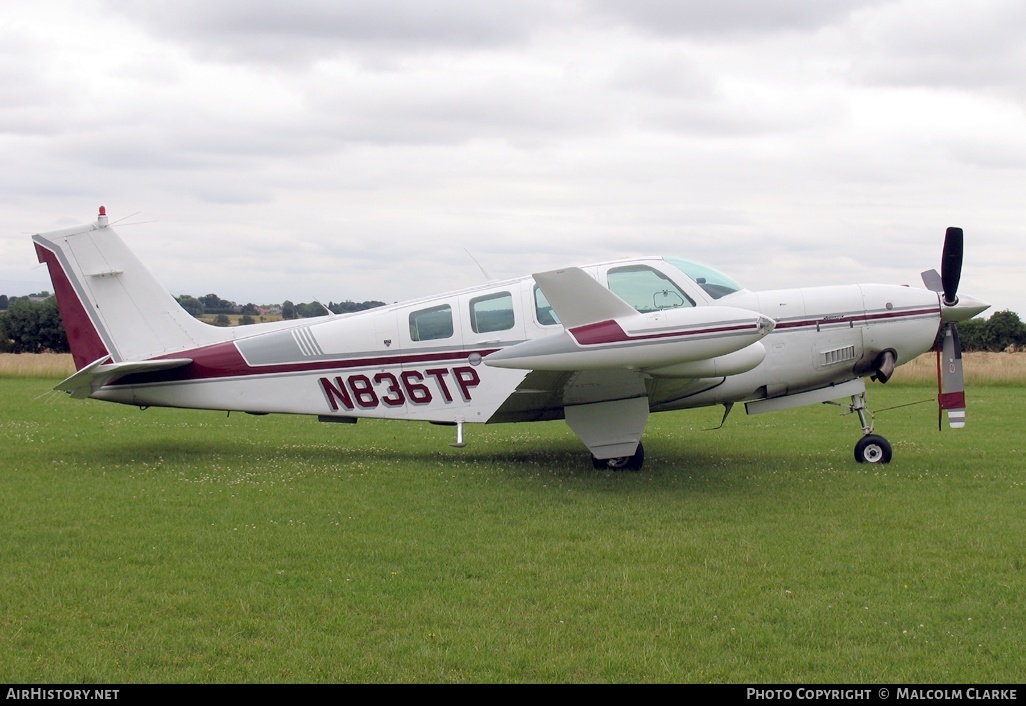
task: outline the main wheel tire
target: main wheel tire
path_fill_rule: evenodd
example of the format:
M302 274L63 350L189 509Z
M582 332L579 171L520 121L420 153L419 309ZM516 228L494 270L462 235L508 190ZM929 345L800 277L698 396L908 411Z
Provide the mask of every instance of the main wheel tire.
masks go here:
M855 446L854 453L856 461L860 463L883 464L889 463L892 457L892 449L890 444L884 437L874 434L869 434L862 437Z
M640 471L644 462L644 449L640 442L633 456L616 457L607 459L599 459L592 455L593 468L597 470L608 470L619 471L623 470L632 471Z

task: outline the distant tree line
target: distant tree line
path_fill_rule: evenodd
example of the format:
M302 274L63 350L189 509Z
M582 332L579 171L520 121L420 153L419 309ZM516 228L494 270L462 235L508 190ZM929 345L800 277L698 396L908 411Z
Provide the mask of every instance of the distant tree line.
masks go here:
M328 313L335 314L351 313L383 306L384 302L372 300L360 302L347 301L338 303L329 301L326 306L318 302L300 303L294 303L286 299L281 306L281 314L283 319L289 319L310 318L327 315Z
M57 352L65 353L70 351L56 301L49 291L23 296L0 295L0 352L23 353ZM385 303L377 301L329 303L326 308L318 303L306 303L294 304L287 300L281 306L271 305L260 307L250 303L241 306L232 301L224 300L213 293L200 297L184 295L176 298L180 305L193 316L214 315L214 325L231 326L230 314L242 315L237 322L241 325L253 324L267 311L280 309L282 318L293 319L322 316L330 312L335 314L353 312L381 306Z
M19 353L29 353L52 352L65 353L70 351L55 299L46 291L23 297L0 295L0 352Z
M205 315L219 315L240 314L253 316L261 314L258 306L252 303L240 305L233 301L221 299L218 295L212 293L197 298L186 294L175 298L179 304L191 315L198 318Z
M1015 312L1006 310L993 313L988 319L975 318L958 324L959 339L964 351L1003 351L1011 349L1022 350L1026 345L1026 325Z
M313 318L331 313L336 314L355 312L383 306L384 302L371 300L362 302L347 301L338 303L330 302L326 305L317 302L295 303L287 299L280 305L270 305L258 306L252 303L240 305L233 301L221 299L218 295L211 293L198 298L190 295L182 295L175 298L188 313L197 318L211 315L215 316L215 324L228 325L229 321L227 317L232 314L241 315L240 324L257 323L252 317L261 316L271 310L279 311L283 319Z

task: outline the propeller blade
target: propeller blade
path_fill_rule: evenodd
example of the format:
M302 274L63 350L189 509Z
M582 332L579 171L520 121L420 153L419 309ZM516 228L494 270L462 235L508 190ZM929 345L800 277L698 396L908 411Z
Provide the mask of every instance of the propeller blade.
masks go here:
M941 265L941 276L944 298L944 304L950 306L958 302L957 291L960 279L963 257L963 229L955 227L948 227L946 232Z
M959 340L956 327L952 322L944 326L941 342L937 349L938 375L938 425L941 426L941 413L946 411L950 428L961 428L965 426L965 393L961 346Z
M924 284L927 289L939 293L943 291L943 286L941 276L935 268L921 273L921 277Z

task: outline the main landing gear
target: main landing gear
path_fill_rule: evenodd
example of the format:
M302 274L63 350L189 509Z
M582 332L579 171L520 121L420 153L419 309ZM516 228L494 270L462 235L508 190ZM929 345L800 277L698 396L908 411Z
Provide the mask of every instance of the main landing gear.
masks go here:
M860 463L883 464L889 463L892 457L892 449L890 443L883 437L873 433L872 415L866 407L866 393L862 392L851 396L851 411L858 415L863 431L864 436L856 443L854 450L855 460Z
M627 456L604 459L599 459L594 456L592 458L593 468L597 470L630 471L638 471L642 468L644 461L644 450L642 445L639 441L636 452L631 456Z

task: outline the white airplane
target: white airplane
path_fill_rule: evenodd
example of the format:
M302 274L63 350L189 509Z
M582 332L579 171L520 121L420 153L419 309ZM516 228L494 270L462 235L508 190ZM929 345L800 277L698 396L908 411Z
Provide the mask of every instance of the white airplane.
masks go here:
M854 452L858 462L888 463L893 453L887 440L873 432L872 416L866 406L866 376L885 383L895 368L934 348L938 351L939 410L946 410L951 427L964 426L966 405L956 325L990 306L969 296L956 297L962 258L962 230L947 229L941 270L922 273L926 289L874 284L749 291L710 267L682 259L649 257L570 267L350 314L225 328L206 325L186 313L123 243L101 208L95 223L33 236L39 261L48 266L77 371L55 388L78 398L90 398L132 405L311 415L325 422L355 422L361 418L417 420L456 426L456 446L464 446L464 424L564 419L591 453L595 468L640 470L645 458L641 439L650 413L723 404L725 421L734 403L743 402L748 414L847 399L863 430Z

